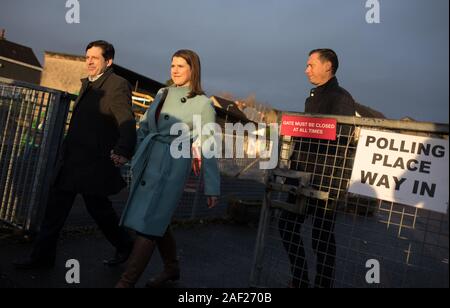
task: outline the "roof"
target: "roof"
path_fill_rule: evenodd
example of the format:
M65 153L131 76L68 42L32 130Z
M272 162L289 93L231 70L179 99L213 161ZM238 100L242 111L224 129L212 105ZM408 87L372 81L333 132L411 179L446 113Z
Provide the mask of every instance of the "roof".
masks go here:
M408 116L402 118L399 120L404 121L409 121L416 122L418 121L413 118Z
M249 122L250 121L247 117L238 107L235 102L226 99L218 96L212 96L213 101L216 108L215 108L219 113L228 114L228 116L231 116L236 118L245 122Z
M116 64L113 64L113 68L115 73L122 77L126 79L133 85L137 85L138 89L144 90L149 93L154 95L162 88L166 86L164 84L152 79L132 71Z
M37 67L42 68L42 67L32 49L28 47L9 41L5 39L0 39L0 57Z
M362 117L373 118L386 118L385 115L380 112L369 107L356 102L356 107L355 105L356 110Z

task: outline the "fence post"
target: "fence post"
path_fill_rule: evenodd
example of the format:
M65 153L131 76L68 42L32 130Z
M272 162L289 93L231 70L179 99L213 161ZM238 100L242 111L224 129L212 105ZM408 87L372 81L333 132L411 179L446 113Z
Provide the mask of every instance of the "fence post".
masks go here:
M27 229L32 232L37 232L44 215L47 204L51 183L53 176L54 169L63 140L65 130L65 126L71 99L68 93L56 93L52 95L53 99L48 102L50 115L48 115L46 129L48 129L46 138L47 142L45 146L42 150L45 156L39 159L41 163L36 179L41 181L34 184L36 186L40 185L39 193L36 196L35 202L31 212L29 213L27 225Z
M267 226L270 219L270 205L272 194L268 187L269 182L273 176L273 170L267 170L265 180L266 190L264 196L263 205L261 211L260 219L258 227L258 231L256 241L254 257L254 265L251 272L250 277L250 286L257 287L261 279L260 280L262 269L263 271L262 265L264 257L264 253L265 249L264 245L266 241L266 234L268 231L268 229L264 227ZM279 155L282 145L281 138L282 137L278 136L279 140L278 145L278 150L277 154ZM281 114L278 114L277 123L281 123ZM278 162L277 165L278 168Z

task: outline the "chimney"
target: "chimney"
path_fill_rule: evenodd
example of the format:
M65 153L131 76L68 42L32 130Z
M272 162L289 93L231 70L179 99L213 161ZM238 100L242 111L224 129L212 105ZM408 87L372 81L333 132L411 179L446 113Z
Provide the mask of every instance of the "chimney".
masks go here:
M5 39L5 35L6 31L5 29L0 29L0 40L4 40Z

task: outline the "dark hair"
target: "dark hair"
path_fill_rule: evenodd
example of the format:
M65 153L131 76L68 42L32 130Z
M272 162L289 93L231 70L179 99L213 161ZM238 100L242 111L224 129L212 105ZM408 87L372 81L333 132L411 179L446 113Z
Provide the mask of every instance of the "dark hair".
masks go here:
M337 55L332 49L328 49L322 48L324 49L315 49L310 52L309 55L310 56L313 54L318 53L321 61L327 61L331 62L333 75L335 75L338 69L339 65L339 63Z
M115 54L115 50L112 44L108 43L107 41L101 40L96 40L98 41L94 41L88 44L86 48L86 51L92 48L93 47L98 47L102 49L102 54L105 60L107 61L111 59L114 59Z
M180 57L184 59L191 68L191 77L190 86L191 90L188 96L188 98L196 97L194 96L199 95L204 95L205 93L202 88L201 83L201 68L200 59L198 55L194 51L190 50L179 50L173 54L172 59L175 57Z

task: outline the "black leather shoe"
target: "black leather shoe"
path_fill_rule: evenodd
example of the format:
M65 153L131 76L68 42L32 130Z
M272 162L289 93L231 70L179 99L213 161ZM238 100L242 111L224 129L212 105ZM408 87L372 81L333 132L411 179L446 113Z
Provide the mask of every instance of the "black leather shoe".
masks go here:
M40 259L24 258L26 259L21 259L13 261L13 265L15 269L22 270L47 269L50 269L54 267L56 262L52 259Z
M113 258L106 260L103 261L103 263L107 266L113 267L124 263L127 261L131 252L131 250L129 251L124 252L116 251L116 252Z

